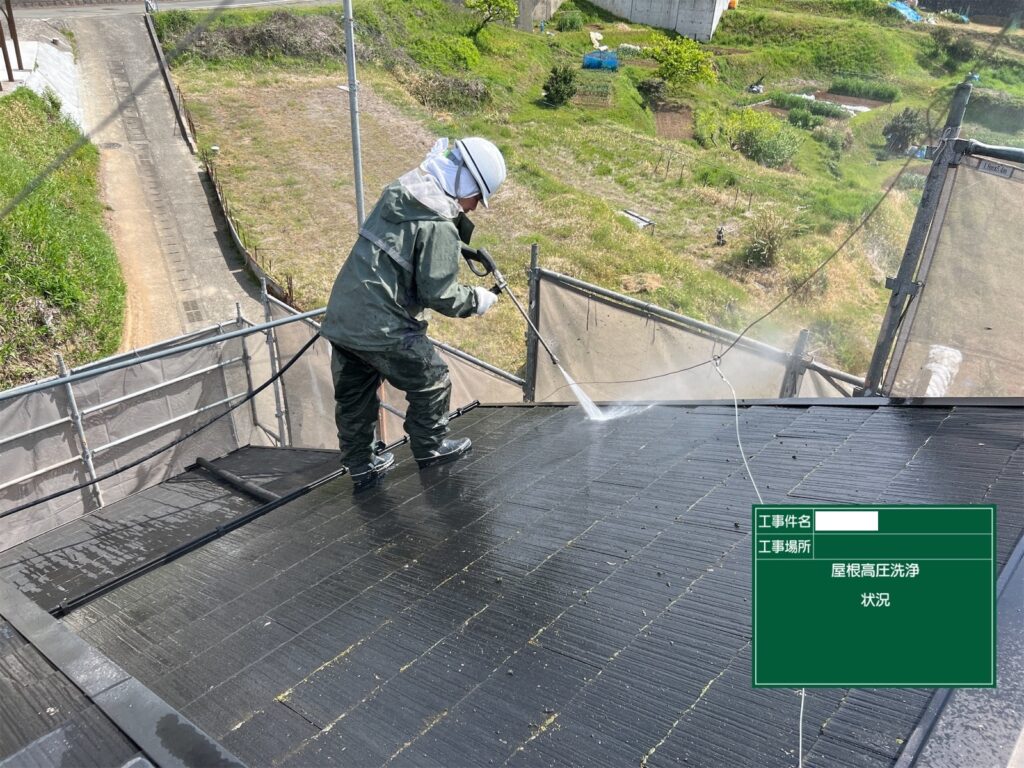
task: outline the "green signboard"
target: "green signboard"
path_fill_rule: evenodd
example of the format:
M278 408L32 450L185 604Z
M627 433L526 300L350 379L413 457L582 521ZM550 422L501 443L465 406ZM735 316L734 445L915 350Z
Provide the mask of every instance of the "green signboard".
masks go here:
M753 686L764 687L995 687L995 506L920 506L754 505L753 510Z

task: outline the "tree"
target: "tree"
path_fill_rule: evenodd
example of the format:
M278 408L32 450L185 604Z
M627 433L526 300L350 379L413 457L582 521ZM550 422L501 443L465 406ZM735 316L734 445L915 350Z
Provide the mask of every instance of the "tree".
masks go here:
M470 35L474 37L479 34L486 25L493 21L501 21L514 22L518 16L518 5L516 0L465 0L465 8L470 11L480 16L477 25Z
M684 37L674 39L667 39L653 50L653 58L660 64L655 73L657 77L672 85L685 84L712 83L718 79L713 64L713 56L695 42Z
M925 128L924 122L920 113L916 110L906 108L887 123L882 132L887 142L887 149L891 152L905 152Z
M544 89L547 102L555 106L561 106L570 100L577 93L577 72L573 67L566 65L553 67L544 85Z

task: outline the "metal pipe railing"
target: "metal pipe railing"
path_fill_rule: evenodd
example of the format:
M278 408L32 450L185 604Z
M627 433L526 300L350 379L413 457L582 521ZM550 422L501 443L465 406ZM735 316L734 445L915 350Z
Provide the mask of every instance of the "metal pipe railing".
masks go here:
M286 408L285 399L278 376L279 366L276 335L273 328L267 328L265 335L269 354L271 373L274 382L273 389L275 401L275 413L278 424L278 431L282 439L278 447L289 445L286 429ZM272 316L267 289L267 283L266 278L261 278L261 295L266 321L270 321Z
M1006 146L990 145L974 140L956 140L955 145L955 150L964 154L1024 164L1024 148Z
M80 410L83 415L89 415L136 398L202 375L214 370L223 368L238 362L244 362L244 357L233 357L212 365L186 373L182 375L127 394Z
M184 420L193 417L217 407L248 397L247 392L233 395L195 409L187 413L178 415L172 418L139 431L122 437L97 447L93 450L93 454L97 454L160 430Z
M0 445L18 440L25 437L51 429L55 427L71 423L71 417L65 417L40 425L31 428L22 432L0 438Z
M768 358L784 363L788 361L790 354L783 350L729 331L665 309L656 305L645 302L563 275L541 268L537 271L541 276L584 293L596 296L637 309L646 314L662 319L711 338L715 341L728 342L738 341L738 345L759 353Z
M138 364L157 360L194 349L243 337L283 325L323 314L326 309L322 308L298 314L294 316L244 328L213 337L161 350L156 352L78 372L73 372L64 377L58 377L0 393L0 403L18 396L45 390L65 384L83 380L105 373L123 369Z
M178 422L200 414L217 407L248 396L247 393L236 394L193 410L147 428L95 447L90 450L86 448L81 455L76 455L23 476L6 481L0 485L0 490L31 480L36 477L79 461L84 462L90 480L95 481L97 474L93 466L92 457L123 444L161 430ZM78 431L80 440L86 445L84 431ZM74 424L74 418L69 418L65 420Z
M488 371L493 374L519 386L523 386L526 381L504 370L483 361L463 351L433 339L429 339L433 345L455 357L462 359Z

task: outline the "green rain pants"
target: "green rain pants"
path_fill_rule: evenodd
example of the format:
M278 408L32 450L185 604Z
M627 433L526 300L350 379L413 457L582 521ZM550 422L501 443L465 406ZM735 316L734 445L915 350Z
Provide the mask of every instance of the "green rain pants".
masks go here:
M380 405L378 388L384 380L407 395L408 405L404 424L414 456L424 456L439 446L447 433L451 386L448 367L426 336L411 336L404 340L399 348L385 351L362 351L352 350L333 344L332 369L335 391L335 416L343 464L350 467L369 461L373 447L374 430Z

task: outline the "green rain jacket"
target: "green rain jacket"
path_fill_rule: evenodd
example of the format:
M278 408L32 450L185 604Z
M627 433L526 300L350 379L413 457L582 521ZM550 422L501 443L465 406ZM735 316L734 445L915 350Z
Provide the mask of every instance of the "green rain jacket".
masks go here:
M320 335L343 347L361 351L378 351L398 348L407 337L425 335L428 324L423 310L432 309L450 317L467 317L475 311L477 305L475 291L457 281L460 258L460 228L466 243L473 225L462 215L458 224L427 207L409 193L396 181L387 187L361 229L360 234L334 284Z

